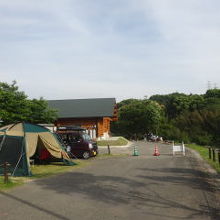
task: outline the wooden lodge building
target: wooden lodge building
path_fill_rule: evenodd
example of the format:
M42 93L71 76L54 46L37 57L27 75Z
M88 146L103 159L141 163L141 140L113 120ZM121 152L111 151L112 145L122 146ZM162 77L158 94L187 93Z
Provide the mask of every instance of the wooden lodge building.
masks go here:
M118 121L118 113L115 98L96 98L94 99L79 99L57 100L49 100L48 103L49 107L58 110L58 118L55 122L55 127L70 126L80 126L86 129L92 138L104 137L105 138L109 136L110 132L110 127L111 121Z

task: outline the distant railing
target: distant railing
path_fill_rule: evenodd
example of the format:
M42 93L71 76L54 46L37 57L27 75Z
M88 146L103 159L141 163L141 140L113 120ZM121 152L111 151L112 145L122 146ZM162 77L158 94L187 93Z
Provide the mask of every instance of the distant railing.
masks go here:
M220 167L220 149L211 147L208 147L209 153L209 159L214 161L215 163L216 161L217 159Z

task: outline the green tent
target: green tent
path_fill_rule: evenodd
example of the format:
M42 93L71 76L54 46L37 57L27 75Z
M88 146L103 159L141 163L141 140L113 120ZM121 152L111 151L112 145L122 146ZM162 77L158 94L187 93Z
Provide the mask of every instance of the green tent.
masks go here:
M14 176L27 176L31 175L30 164L30 158L43 149L47 151L50 156L61 159L69 165L73 165L72 164L69 157L62 145L58 140L54 134L48 129L41 126L28 123L14 123L16 124L11 124L0 128L0 174L3 174L3 165L6 161L10 164L8 168L10 173Z

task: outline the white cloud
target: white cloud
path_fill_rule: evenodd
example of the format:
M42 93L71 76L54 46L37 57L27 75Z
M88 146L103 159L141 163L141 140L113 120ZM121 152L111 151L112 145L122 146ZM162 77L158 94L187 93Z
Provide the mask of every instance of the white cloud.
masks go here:
M151 94L172 92L176 91L197 93L205 92L206 86L208 80L215 83L220 84L220 46L219 42L220 32L220 3L216 0L209 1L205 0L188 0L184 1L168 0L126 0L94 1L84 0L80 1L66 0L43 0L39 1L31 0L0 1L0 71L1 81L11 81L15 78L21 87L31 97L43 96L47 98L69 98L70 93L74 98L81 97L114 96L119 99L130 97L143 97Z

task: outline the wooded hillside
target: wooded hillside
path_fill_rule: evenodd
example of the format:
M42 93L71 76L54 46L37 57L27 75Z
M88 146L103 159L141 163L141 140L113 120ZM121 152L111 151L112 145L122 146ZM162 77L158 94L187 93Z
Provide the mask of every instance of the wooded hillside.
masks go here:
M119 111L119 121L114 123L112 132L118 135L123 135L129 138L136 133L139 137L143 137L144 133L152 132L153 133L163 137L164 139L189 142L193 142L204 145L209 145L220 146L220 89L209 89L206 93L201 95L195 94L191 94L189 95L181 93L175 93L164 95L154 95L147 99L138 100L136 99L128 99L118 103Z

